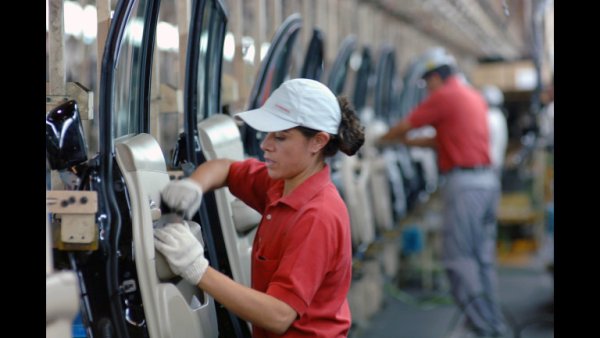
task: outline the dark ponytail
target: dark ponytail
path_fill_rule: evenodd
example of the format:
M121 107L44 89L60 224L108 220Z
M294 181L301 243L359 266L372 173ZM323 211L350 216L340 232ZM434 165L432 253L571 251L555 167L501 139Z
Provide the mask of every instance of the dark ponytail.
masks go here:
M364 132L364 126L362 126L359 119L356 114L354 109L348 99L342 96L337 98L341 111L341 120L337 135L330 135L331 137L328 143L323 149L323 156L326 157L334 156L338 150L350 156L354 155L360 148L363 144L365 139ZM310 138L317 134L320 131L304 127L296 127L304 136Z
M361 123L352 105L346 97L342 96L337 98L341 109L341 122L338 131L337 139L339 140L338 149L344 153L350 156L354 155L360 148L363 144L365 139L364 131L364 127Z

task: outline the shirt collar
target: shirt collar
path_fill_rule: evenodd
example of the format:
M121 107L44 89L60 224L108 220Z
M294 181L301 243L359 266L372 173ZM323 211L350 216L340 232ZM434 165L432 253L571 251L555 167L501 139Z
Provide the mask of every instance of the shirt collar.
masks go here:
M269 199L274 203L281 202L297 210L305 204L319 192L324 189L326 185L330 182L330 171L329 166L325 164L324 168L307 179L298 186L288 195L281 197L283 190L284 184L283 180L280 180L269 189L268 192Z
M463 81L455 74L450 76L449 76L447 80L446 79L446 83L455 85L460 83Z

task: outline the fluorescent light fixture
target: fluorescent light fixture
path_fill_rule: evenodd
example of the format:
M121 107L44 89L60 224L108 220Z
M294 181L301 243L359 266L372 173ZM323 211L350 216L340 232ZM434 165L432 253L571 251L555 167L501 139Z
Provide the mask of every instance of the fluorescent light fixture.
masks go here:
M143 20L137 17L131 19L129 24L127 25L125 34L127 38L131 43L132 45L136 46L140 46L142 41L144 24Z
M354 52L353 52L350 58L349 63L350 68L354 71L358 71L362 63L362 56L361 52L357 51L356 51Z
M267 54L268 51L270 47L270 42L263 42L261 46L260 54L260 58L261 62Z
M157 24L156 38L157 40L157 45L159 49L165 51L178 52L179 48L179 39L177 27L167 22L162 21Z
M243 59L246 63L250 64L254 64L255 51L254 40L252 37L247 36L243 36L241 40L242 44L242 49Z
M224 60L230 62L234 59L235 53L235 39L234 35L230 32L227 32L225 36L224 42L223 55Z
M64 5L64 30L65 34L71 35L79 38L82 36L83 30L84 21L83 14L83 10L81 6L77 3L72 1L65 1L63 7Z
M86 5L83 10L83 25L82 29L83 37L83 42L87 44L91 44L96 39L97 33L97 12L95 6L90 5Z

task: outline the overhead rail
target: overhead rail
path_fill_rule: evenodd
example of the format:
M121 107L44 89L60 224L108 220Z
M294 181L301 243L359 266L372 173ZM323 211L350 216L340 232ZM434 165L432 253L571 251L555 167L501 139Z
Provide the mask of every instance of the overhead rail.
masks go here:
M455 51L480 58L489 57L499 57L503 59L512 60L524 55L530 54L527 49L529 45L525 39L524 34L518 34L513 30L509 30L503 22L507 20L498 18L497 12L490 9L484 0L459 0L455 1L437 0L411 0L399 1L361 0L361 2L370 4L397 19L414 27ZM511 11L507 12L511 15Z

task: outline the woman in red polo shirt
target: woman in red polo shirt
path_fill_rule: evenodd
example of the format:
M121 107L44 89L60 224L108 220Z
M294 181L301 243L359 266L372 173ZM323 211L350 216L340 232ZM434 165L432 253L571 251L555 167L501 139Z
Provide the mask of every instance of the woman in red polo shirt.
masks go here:
M253 324L253 337L346 337L351 324L351 316L347 300L351 279L351 235L348 211L330 177L330 170L324 159L333 155L339 150L349 155L355 154L364 142L364 130L346 98L337 99L327 87L317 81L306 79L295 79L284 82L260 108L235 115L255 129L268 133L261 145L265 159L264 163L254 159L237 162L225 159L209 161L198 167L188 179L171 182L162 192L163 200L171 207L193 215L199 208L203 192L227 186L233 194L263 215L253 244L252 263L252 288L248 288L210 267L203 253L203 248L185 224L171 224L155 231L155 244L157 249L164 254L173 270L208 293L231 311Z

